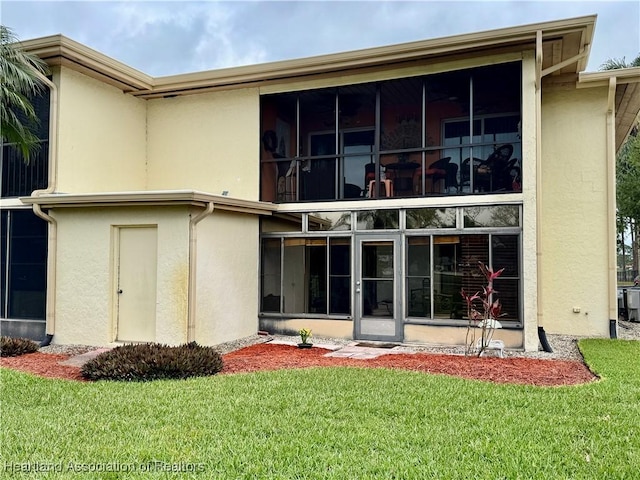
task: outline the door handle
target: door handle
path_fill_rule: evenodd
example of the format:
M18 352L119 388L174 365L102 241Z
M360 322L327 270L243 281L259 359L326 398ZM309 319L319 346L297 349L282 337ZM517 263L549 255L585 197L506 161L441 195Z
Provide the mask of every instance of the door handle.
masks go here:
M117 292L118 294L122 294L123 292L123 290L122 289L118 289Z

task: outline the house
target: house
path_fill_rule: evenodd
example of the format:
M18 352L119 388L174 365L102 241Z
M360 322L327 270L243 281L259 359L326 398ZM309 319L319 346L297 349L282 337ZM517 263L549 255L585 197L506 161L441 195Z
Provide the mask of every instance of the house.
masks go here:
M26 41L23 47L47 61L52 72L47 95L37 101L43 118L41 158L26 167L9 144L2 147L2 331L65 343L106 345L120 342L219 343L262 331L290 334L305 326L317 335L410 343L463 344L468 320L459 290L476 291L483 286L477 262L506 270L494 284L503 305L502 329L495 334L510 348L538 349L540 332L604 337L615 334L617 315L615 237L615 157L640 112L640 68L584 73L594 33L595 15L324 56L156 78L144 74L60 35Z

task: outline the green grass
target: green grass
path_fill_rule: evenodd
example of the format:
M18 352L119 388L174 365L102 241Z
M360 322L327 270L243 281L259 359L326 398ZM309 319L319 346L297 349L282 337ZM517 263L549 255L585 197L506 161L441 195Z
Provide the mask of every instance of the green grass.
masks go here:
M2 368L0 478L261 478L410 479L415 478L460 479L579 479L638 478L640 467L640 342L613 340L587 340L580 343L588 363L603 379L587 385L549 388L494 384L419 373L376 369L326 368L256 373L148 383L81 383L44 379ZM16 473L17 465L52 464L63 472ZM69 462L77 468L129 468L129 472L70 472ZM161 469L199 470L181 474ZM151 473L141 470L151 463Z

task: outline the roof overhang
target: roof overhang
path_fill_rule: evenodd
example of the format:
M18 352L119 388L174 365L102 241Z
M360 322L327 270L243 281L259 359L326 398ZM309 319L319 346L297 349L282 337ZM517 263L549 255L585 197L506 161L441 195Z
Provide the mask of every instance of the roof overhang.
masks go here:
M611 79L615 79L616 85L614 109L615 107L615 129L616 133L615 144L616 153L618 152L630 134L634 126L640 122L640 67L628 68L586 73L580 73L578 83L578 87L609 87Z
M121 89L125 92L132 93L147 91L153 88L154 81L152 77L62 35L59 34L20 42L22 48L44 60L50 66L64 66L80 72Z
M144 74L66 37L58 35L22 42L22 46L28 51L41 57L51 65L63 65L74 68L115 86L133 95L147 98L180 95L218 89L231 89L277 81L377 67L391 68L395 65L450 56L478 54L482 52L531 49L535 48L537 35L541 33L543 45L543 69L563 64L553 75L576 74L586 68L597 16L588 16L439 38L313 57L154 78Z
M70 208L152 206L175 206L184 205L204 208L213 202L214 210L259 215L271 215L278 207L273 203L246 200L189 190L180 190L178 191L109 192L103 193L55 194L48 194L37 196L21 197L20 199L24 204L31 205L37 204L42 208Z

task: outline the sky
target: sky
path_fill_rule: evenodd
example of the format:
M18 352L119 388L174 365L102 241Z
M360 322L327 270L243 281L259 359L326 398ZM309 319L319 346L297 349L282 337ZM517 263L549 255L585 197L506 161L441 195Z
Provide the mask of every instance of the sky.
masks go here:
M596 30L587 71L597 71L606 60L613 58L631 61L640 53L640 0L584 1L432 1L428 0L402 1L275 1L141 1L0 1L0 20L22 40L61 34L154 77L320 55L562 19L597 14Z

